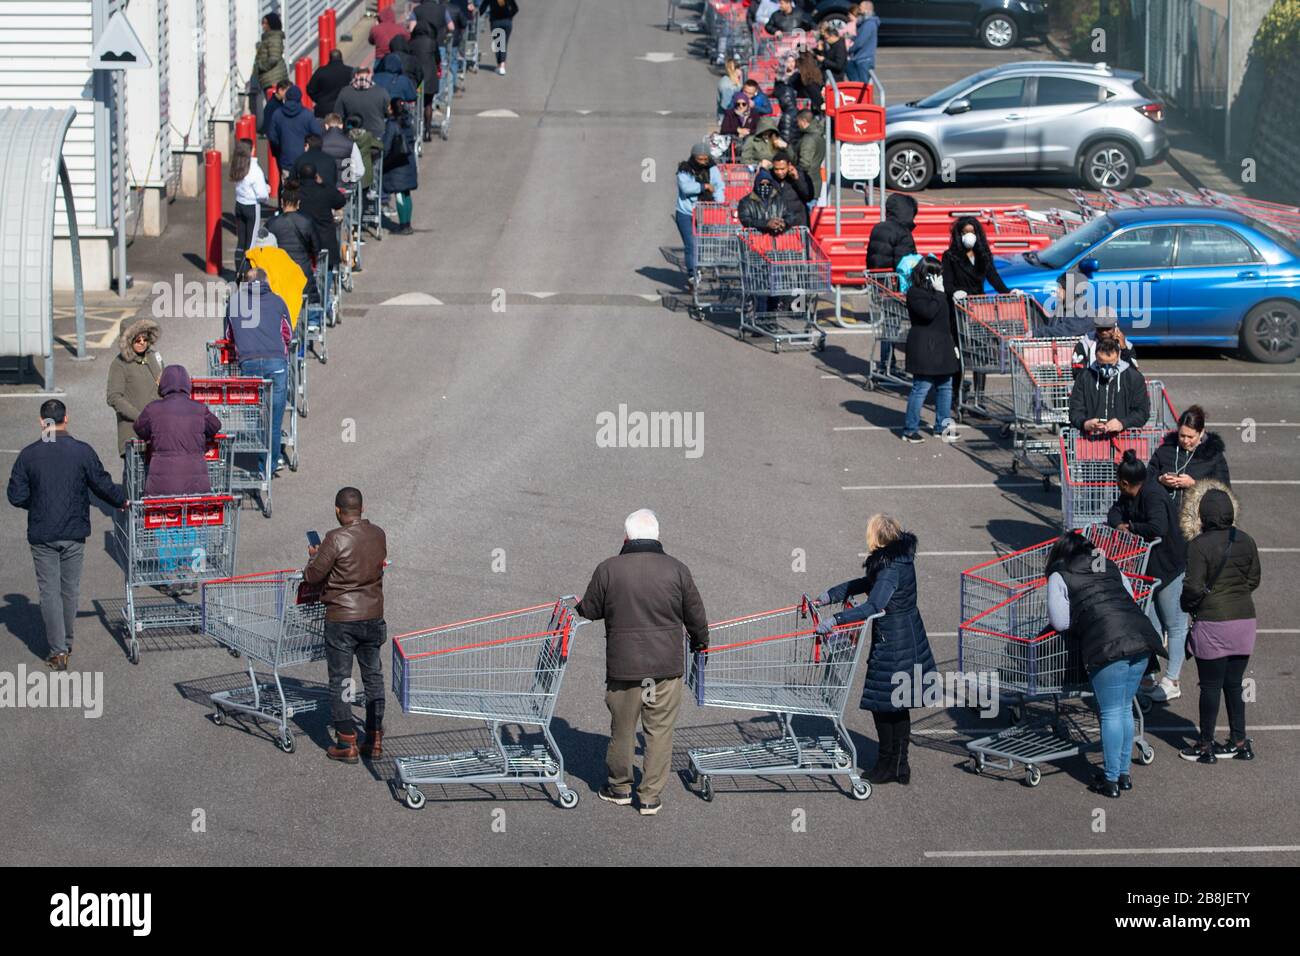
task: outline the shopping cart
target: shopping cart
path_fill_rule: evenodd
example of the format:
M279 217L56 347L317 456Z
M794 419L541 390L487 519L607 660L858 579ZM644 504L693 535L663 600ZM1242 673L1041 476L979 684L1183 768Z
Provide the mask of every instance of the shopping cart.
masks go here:
M1147 423L1148 427L1163 429L1166 432L1178 427L1178 415L1162 381L1153 379L1147 379L1147 388L1150 412Z
M1025 589L1038 586L1045 582L1048 555L1059 538L1055 536L1038 544L999 556L961 572L959 620L971 620ZM1152 548L1160 542L1159 538L1147 542L1136 534L1103 524L1094 524L1075 532L1084 535L1122 572L1133 575L1144 575Z
M339 275L339 286L343 291L350 292L354 290L354 270L361 269L362 253L362 230L361 213L362 189L359 181L347 186L347 199L344 209L343 221L340 228L341 232Z
M995 295L966 296L956 302L955 317L958 335L958 346L963 372L975 373L972 388L966 388L964 380L958 407L989 418L999 418L1009 423L1014 420L1011 393L990 392L985 384L989 374L1008 375L1012 370L1010 343L1015 339L1029 338L1037 320L1035 310L1039 307L1031 295Z
M752 57L754 46L750 26L746 18L745 3L732 3L710 2L705 6L705 27L712 39L711 60L716 65L723 65L729 58L745 62Z
M304 585L300 571L290 569L214 579L202 584L202 631L248 663L249 687L212 693L213 722L221 726L230 712L248 714L256 720L277 723L276 743L285 753L293 753L296 744L288 723L290 718L317 709L328 692L285 691L280 672L287 667L325 659L324 629L325 613L319 590ZM259 681L255 666L260 663L271 669L272 683Z
M1040 765L1057 762L1100 747L1100 733L1084 727L1078 716L1062 707L1064 699L1092 698L1087 674L1080 658L1078 642L1051 629L1047 614L1047 588L1043 581L1023 589L959 626L958 670L964 675L977 674L997 682L1000 697L1017 699L1019 715L1008 729L967 743L970 770L979 775L989 766L1013 772L1017 765L1024 766L1024 783L1035 788L1041 781ZM1154 750L1144 736L1144 716L1135 699L1133 709L1139 763L1148 764L1154 760ZM1145 612L1159 581L1142 576L1126 574L1136 600ZM1049 715L1032 715L1024 708L1028 701L1050 699L1053 707Z
M736 163L721 163L717 165L723 179L725 194L724 200L727 205L733 208L737 207L740 200L751 193L755 176L753 168L746 164Z
M237 500L229 494L136 498L128 501L128 513L114 526L125 569L125 611L127 654L132 664L140 663L140 634L147 630L187 628L200 629L202 607L182 601L179 593L171 593L169 601L136 604L135 589L144 588L183 592L199 586L204 580L232 575L235 565L238 514Z
M208 441L204 456L208 471L210 487L209 492L213 494L231 494L233 471L233 443L227 435L219 433ZM125 489L128 500L135 500L145 497L144 489L149 465L148 443L138 439L132 439L127 442L125 452Z
M327 340L327 329L334 324L338 306L335 274L331 272L328 250L322 250L317 254L314 273L309 278L309 285L304 293L303 306L297 332L303 339L305 349L312 351L319 362L324 365L328 361Z
M300 463L299 419L307 416L309 410L307 390L307 381L309 364L303 325L301 321L290 339L287 366L285 419L282 423L280 444L284 451L284 458L291 471L297 471Z
M272 426L271 384L270 380L245 377L197 378L192 381L191 397L196 401L206 404L222 423L222 432L232 438L233 466L231 485L232 493L249 493L257 496L264 516L271 516L271 477L280 443L279 429Z
M688 754L692 779L704 800L713 800L713 776L847 776L854 799L867 800L872 786L858 775L856 749L842 719L865 640L866 621L840 627L823 636L815 630L821 615L833 613L833 608L816 608L806 594L797 605L710 624L710 647L686 657L687 686L699 706L760 711L774 714L780 722L782 735L754 743L689 749ZM822 717L831 721L833 734L815 738L797 736L790 725L794 716Z
M490 725L494 746L451 754L402 757L395 762L407 806L417 810L427 802L421 786L483 783L556 784L561 808L576 807L580 795L565 782L563 755L549 729L575 632L588 622L573 611L574 595L557 601L401 635L393 641L393 689L405 712L480 720ZM545 742L530 746L506 744L501 736L503 725L539 726Z
M737 334L742 340L747 332L771 338L778 353L783 346L808 346L820 351L825 345L826 333L816 326L818 298L831 292L831 262L805 227L798 227L775 236L743 228L738 233L742 298Z
M232 341L223 338L206 343L207 359L207 373L209 377L237 377L239 373L238 368L238 362Z
M434 109L441 113L441 118L435 125L440 136L445 142L449 137L452 114L452 104L456 79L454 40L449 36L442 49L435 93L432 100Z
M475 73L479 72L481 50L480 37L482 19L481 9L477 8L474 12L467 14L467 21L462 40L462 57L465 71L469 73Z
M1013 420L1011 425L1014 456L1010 468L1015 474L1022 466L1033 468L1032 455L1039 455L1048 460L1047 468L1038 469L1045 490L1051 487L1050 473L1058 470L1059 433L1069 422L1069 401L1074 385L1073 355L1078 338L1031 338L1012 340L1008 344L1010 354Z
M868 387L873 388L879 384L910 388L911 380L901 368L902 363L899 353L904 349L910 329L910 320L905 298L900 291L900 280L895 270L866 270L866 280L863 293L866 298L870 325L874 328L876 342L880 345L880 359L871 362L868 373ZM889 362L885 363L883 348L886 344L891 346L892 355Z
M697 202L692 215L692 226L695 244L696 272L692 295L692 305L697 318L702 318L704 311L721 308L728 299L733 299L740 293L738 235L740 228L735 208L722 203Z
M359 240L363 230L368 229L376 241L382 241L384 232L383 209L383 161L384 155L382 150L373 150L372 155L372 185L370 189L358 188L358 234ZM358 246L358 264L360 261L360 246Z
M1105 522L1110 507L1118 496L1115 469L1126 450L1133 450L1139 460L1145 463L1150 459L1167 433L1165 428L1143 427L1124 431L1113 437L1096 437L1085 435L1074 429L1067 429L1060 437L1060 478L1062 497L1063 527L1068 530Z
M665 30L671 31L675 29L680 33L690 32L694 33L703 31L705 27L702 16L683 13L683 10L693 10L698 8L697 3L686 0L668 0L668 12Z

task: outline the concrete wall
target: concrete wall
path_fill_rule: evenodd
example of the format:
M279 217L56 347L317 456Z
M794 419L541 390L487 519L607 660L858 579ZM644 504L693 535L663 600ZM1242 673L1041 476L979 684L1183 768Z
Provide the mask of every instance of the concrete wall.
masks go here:
M1273 5L1274 0L1229 0L1229 67L1227 101L1229 106L1225 145L1225 157L1236 164L1248 152L1266 89L1266 78L1263 65L1251 56L1254 39L1264 18Z

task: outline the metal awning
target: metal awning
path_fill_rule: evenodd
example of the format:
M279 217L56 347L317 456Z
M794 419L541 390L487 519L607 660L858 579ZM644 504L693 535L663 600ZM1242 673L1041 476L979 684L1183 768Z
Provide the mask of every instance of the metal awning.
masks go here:
M65 137L77 111L71 107L63 109L0 109L0 182L4 182L4 202L0 204L0 356L45 357L44 388L53 391L53 277L55 192L56 182L61 186L69 223L76 305L79 356L84 356L84 310L79 242L71 184L62 154Z

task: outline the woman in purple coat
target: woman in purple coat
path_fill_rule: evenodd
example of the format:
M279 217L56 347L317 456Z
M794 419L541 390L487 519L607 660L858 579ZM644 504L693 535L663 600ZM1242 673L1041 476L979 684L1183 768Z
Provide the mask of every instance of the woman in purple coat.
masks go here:
M148 470L144 490L145 496L209 494L211 490L205 453L208 442L220 431L221 422L205 405L190 398L191 380L186 368L171 364L163 370L159 382L160 399L152 401L144 408L134 424L135 434L149 444Z

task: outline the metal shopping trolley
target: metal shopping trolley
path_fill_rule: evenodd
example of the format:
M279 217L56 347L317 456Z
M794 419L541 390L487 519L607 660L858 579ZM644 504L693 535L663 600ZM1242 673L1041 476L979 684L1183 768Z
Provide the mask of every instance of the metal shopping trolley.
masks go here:
M831 261L805 227L796 227L776 236L744 228L738 233L742 299L737 334L742 340L747 332L772 339L776 353L784 346L805 346L820 350L825 347L826 335L816 324L818 298L831 292Z
M230 575L234 571L238 520L237 499L228 494L168 497L148 497L129 500L127 516L114 527L125 568L125 609L127 652L132 664L140 663L140 634L149 629L200 628L201 606L183 601L174 593L167 602L137 603L134 591L139 588L193 589L205 580Z
M962 572L960 587L960 620L966 621L975 618L1023 590L1038 586L1045 582L1048 555L1058 539L1055 536L1038 544L1001 555ZM1076 532L1085 536L1113 563L1125 574L1145 575L1151 550L1161 539L1147 541L1135 534L1103 524L1090 525Z
M963 674L980 673L996 679L1001 697L1018 699L1021 716L1008 729L967 743L970 771L980 775L989 766L1011 771L1019 765L1025 767L1024 783L1035 788L1041 781L1040 765L1060 761L1100 746L1100 734L1084 726L1077 715L1061 706L1065 699L1091 697L1088 678L1079 656L1078 643L1052 630L1048 624L1045 581L1018 591L959 627L958 668ZM1154 761L1154 750L1144 736L1144 718L1135 698L1133 710L1138 761L1146 765ZM1145 611L1159 581L1126 573L1136 601ZM1024 707L1029 701L1048 699L1053 705L1050 714L1030 715Z
M688 754L692 779L704 800L713 800L713 776L847 776L854 799L869 799L872 786L858 775L856 750L842 718L863 648L868 621L845 625L824 636L815 632L820 615L831 613L831 609L817 609L806 594L797 605L710 624L710 647L686 657L687 686L700 706L762 711L774 714L781 724L782 735L755 743L691 749ZM823 717L831 722L833 734L816 737L796 736L791 725L793 716Z
M219 433L207 442L204 456L208 472L210 487L211 494L231 494L233 473L233 442L228 435ZM143 499L149 463L148 443L139 439L132 439L127 442L125 453L125 489L128 500Z
M1028 338L1035 325L1037 303L1030 295L990 295L969 296L956 302L956 322L962 371L975 373L971 388L967 389L964 381L957 407L990 418L1013 422L1012 397L1009 393L991 392L986 387L986 377L991 374L1008 375L1012 372L1010 344L1013 340Z
M696 272L692 295L692 307L697 318L701 318L704 311L722 307L728 299L734 299L740 291L738 234L740 230L735 208L724 203L711 203L697 202L692 215L692 226L695 244ZM710 298L716 301L705 301Z
M224 378L197 378L192 381L191 395L194 400L206 404L222 423L222 432L231 437L234 463L231 485L232 493L257 494L263 515L271 516L271 478L280 443L279 429L272 426L272 397L270 380L246 377Z
M580 795L565 782L563 756L549 728L570 654L570 643L579 628L588 623L573 610L574 595L553 602L405 634L393 640L393 689L405 712L480 720L490 725L493 746L453 754L401 757L395 762L407 806L417 810L427 802L422 786L483 783L556 784L560 807L576 807ZM510 724L540 727L544 742L530 746L505 744L502 727Z
M455 59L454 42L450 36L441 50L441 54L436 89L432 100L434 108L442 114L436 128L441 138L445 141L449 138L455 82Z
M880 359L871 361L868 373L868 386L873 389L880 384L910 389L911 379L898 367L900 363L896 353L904 349L910 329L910 319L905 298L900 290L900 278L894 270L866 270L863 292L868 308L868 321L875 334ZM887 343L895 353L887 364L883 359L883 348Z
M1038 470L1045 489L1051 486L1050 474L1058 470L1059 433L1069 422L1069 400L1074 386L1073 354L1078 338L1020 338L1009 342L1013 417L1011 427L1014 456L1011 465L1012 473L1018 472L1022 466L1033 468L1031 456L1038 455L1049 460L1048 468Z
M235 377L239 375L238 362L233 344L230 340L224 338L209 342L206 346L207 360L207 376L216 378Z
M347 184L347 200L342 210L343 216L340 225L340 260L338 264L338 285L340 292L352 292L354 288L353 268L360 264L360 236L357 194L361 191L358 183ZM422 110L418 115L422 116Z
M1157 427L1144 427L1124 431L1113 437L1096 437L1085 435L1072 428L1065 431L1060 438L1060 480L1062 497L1063 527L1067 530L1105 522L1109 509L1118 496L1115 471L1116 466L1126 450L1132 449L1141 462L1148 462L1166 434L1168 429Z
M717 167L724 181L724 200L727 205L733 208L737 207L740 200L751 192L755 176L754 169L747 164L737 163L719 163Z
M320 363L324 364L328 362L327 329L333 325L338 305L335 273L331 272L328 250L321 250L317 255L314 273L308 278L308 292L304 292L304 299L296 334L302 337L305 349L313 352Z
M466 26L462 42L462 51L466 71L472 73L479 72L481 50L480 37L482 19L481 10L477 8L474 12L468 14Z
M289 569L221 578L205 582L202 589L202 626L204 633L248 662L249 687L212 693L213 722L221 726L230 712L248 714L258 721L277 723L276 743L285 753L293 753L296 743L287 723L291 717L315 710L324 699L324 693L285 692L280 672L287 667L325 659L324 629L325 613L319 590L304 585L300 571ZM273 682L260 681L255 669L258 662L270 668Z

